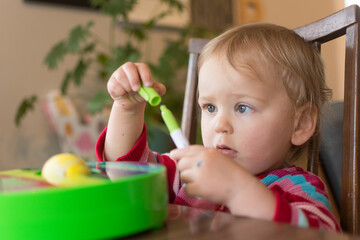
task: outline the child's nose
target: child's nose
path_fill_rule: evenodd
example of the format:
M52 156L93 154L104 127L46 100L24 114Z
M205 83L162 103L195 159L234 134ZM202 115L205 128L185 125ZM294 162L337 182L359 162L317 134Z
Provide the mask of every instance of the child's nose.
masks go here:
M225 133L232 134L234 130L231 123L227 117L223 114L218 114L215 125L215 131L218 133Z

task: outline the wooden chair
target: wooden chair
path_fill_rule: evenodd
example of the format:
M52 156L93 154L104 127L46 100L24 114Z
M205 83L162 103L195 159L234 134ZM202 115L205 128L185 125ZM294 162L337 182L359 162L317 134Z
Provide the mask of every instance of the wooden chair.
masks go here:
M360 160L359 151L359 116L360 112L359 103L359 90L360 92L359 77L360 72L359 63L359 33L360 7L353 5L320 20L294 30L298 34L311 43L320 51L322 44L344 35L346 36L345 80L344 97L343 129L342 156L342 165L340 219L341 225L344 231L354 234L359 234L360 225L359 220L359 167ZM182 121L182 130L191 143L195 143L196 139L197 125L196 113L197 99L197 61L201 50L208 40L202 39L191 39L189 44L189 64L185 94ZM319 137L310 143L307 166L308 170L316 174L318 173L319 155Z

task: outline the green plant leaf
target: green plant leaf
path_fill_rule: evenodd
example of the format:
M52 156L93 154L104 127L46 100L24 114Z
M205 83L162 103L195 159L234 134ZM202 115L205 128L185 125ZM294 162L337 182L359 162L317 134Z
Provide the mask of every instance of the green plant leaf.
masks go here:
M69 84L72 77L72 72L68 71L65 75L62 82L61 87L61 91L62 95L66 95Z
M135 37L138 41L142 41L146 39L147 39L147 33L145 27L142 25L131 25L124 27L124 31L131 37Z
M34 106L37 101L37 96L35 95L30 96L32 97L24 98L18 107L15 118L15 123L17 127L19 127L22 120L29 110L33 110L34 108Z
M103 53L99 53L97 56L96 61L100 64L104 66L106 65L106 64L109 60L109 56L107 54Z
M101 68L98 72L98 75L101 80L107 80L109 77L107 70L107 66L109 65L110 58L107 54L103 53L99 53L96 58L96 62L100 64Z
M143 25L146 29L150 29L154 27L157 23L160 20L172 13L172 11L167 10L169 11L164 11L155 16L149 20L147 22L143 23Z
M169 5L169 7L174 8L178 9L177 10L177 11L182 12L184 8L184 6L182 2L177 0L162 0L160 1Z
M82 25L77 26L71 30L67 44L67 48L69 52L75 52L80 50L80 43L85 41L88 36L90 36L89 27L93 25L89 24L85 27L81 26Z
M86 28L88 29L94 25L94 22L92 20L90 21L86 24Z
M99 75L100 79L105 80L109 79L110 76L109 75L107 71L105 70L101 71L100 70Z
M94 43L91 43L87 44L84 48L80 50L80 53L83 54L90 53L94 51L96 44Z
M96 95L88 102L87 109L91 114L94 114L98 112L101 112L105 106L109 106L112 102L112 98L110 96L106 91L102 90L99 90Z
M137 0L105 0L107 1L101 0L91 0L91 5L94 7L99 7L104 14L109 15L114 19L119 15L126 19L127 19L128 13L132 11L134 7L138 2Z
M64 56L67 52L66 42L64 41L60 41L54 46L46 56L44 61L47 66L49 69L53 69L57 67L58 66L58 62L63 59Z
M82 80L84 77L87 69L88 69L90 62L86 62L82 59L80 59L75 69L74 68L73 76L74 82L77 86L81 85L82 81Z
M44 60L45 63L49 69L53 69L57 67L59 62L62 61L65 55L71 52L75 52L77 51L82 54L91 52L95 49L95 44L91 43L87 45L81 50L81 42L85 42L87 38L91 35L89 29L94 23L90 20L85 27L80 25L73 28L70 32L68 40L63 40L57 43L49 52L46 56Z

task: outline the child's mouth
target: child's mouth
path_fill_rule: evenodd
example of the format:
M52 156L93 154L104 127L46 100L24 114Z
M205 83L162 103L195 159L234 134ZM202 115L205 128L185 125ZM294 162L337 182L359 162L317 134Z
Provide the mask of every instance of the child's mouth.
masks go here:
M237 153L237 151L225 145L218 145L217 144L216 149L219 151L228 156L232 157L236 155Z

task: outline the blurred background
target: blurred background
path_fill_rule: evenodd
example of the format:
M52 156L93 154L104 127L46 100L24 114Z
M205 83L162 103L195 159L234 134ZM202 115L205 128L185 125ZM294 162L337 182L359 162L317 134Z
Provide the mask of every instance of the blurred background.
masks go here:
M169 42L178 43L202 32L206 36L220 32L232 26L253 22L270 22L290 28L296 28L336 12L352 2L340 0L178 0L183 8L179 12L179 5L175 6L164 17L160 17L156 25L146 28L147 36L141 40L132 37L125 24L131 24L133 30L170 6L159 0L138 0L133 9L129 10L127 18L111 18L100 10L92 8L84 1L60 1L0 0L0 80L2 84L0 91L0 171L9 169L39 167L51 156L64 150L77 151L69 149L69 145L77 145L85 151L94 151L85 148L94 144L94 140L78 134L77 130L98 120L90 131L97 133L106 123L106 110L96 111L102 116L98 118L88 114L87 104L98 89L105 89L106 81L92 81L99 77L99 67L89 71L83 76L81 86L76 88L76 81L67 85L67 94L74 99L74 110L65 99L57 101L58 112L54 112L54 107L50 103L49 94L54 90L61 90L64 85L64 77L69 69L73 69L77 62L79 53L70 53L65 56L61 56L56 68L52 69L44 61L56 44L67 38L74 27L80 25L85 26L92 20L91 32L100 41L110 42L113 46L117 44L125 44L130 40L140 55L135 55L135 59L154 64L154 68L158 73L159 79L167 74L171 76L167 80L174 90L181 92L185 81L186 63L186 55L179 55L179 50L183 50L184 45L175 45L169 50ZM333 100L343 100L343 85L344 39L341 39L322 48L328 84L334 91ZM24 99L30 99L29 105L34 109L21 115L21 124L16 126L15 119L19 106ZM175 77L163 70L167 68L166 61L159 59L164 55L164 50L168 50L165 57L177 59L172 67L178 70ZM62 111L69 115L74 112L72 125L67 125L61 130L57 118ZM66 140L63 135L59 135L60 130L73 136L72 140ZM64 4L60 2L78 2L78 6ZM37 101L32 106L31 98L35 94ZM189 29L189 23L197 28ZM178 99L178 105L182 105L182 99ZM108 32L114 32L113 36ZM84 146L85 141L88 145Z

